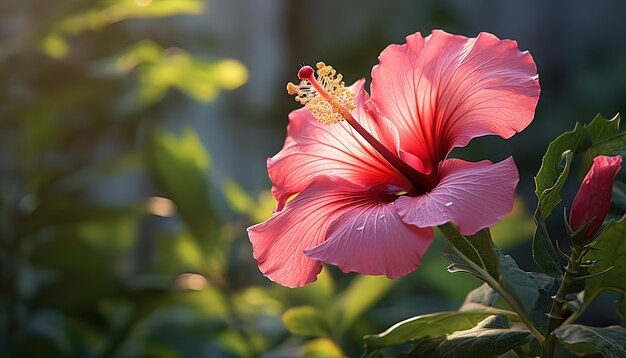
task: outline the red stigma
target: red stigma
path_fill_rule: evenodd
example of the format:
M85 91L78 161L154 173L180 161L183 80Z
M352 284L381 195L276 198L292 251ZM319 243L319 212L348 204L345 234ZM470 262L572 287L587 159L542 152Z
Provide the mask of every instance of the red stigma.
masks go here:
M312 76L313 76L314 71L312 67L310 66L304 66L299 70L298 74L298 78L302 80L310 78Z

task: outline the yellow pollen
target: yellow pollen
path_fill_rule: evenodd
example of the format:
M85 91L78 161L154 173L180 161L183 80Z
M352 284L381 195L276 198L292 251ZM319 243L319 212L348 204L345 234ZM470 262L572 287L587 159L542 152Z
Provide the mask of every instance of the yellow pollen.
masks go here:
M289 95L293 95L297 94L298 90L299 90L298 86L297 86L291 82L289 82L286 88Z
M295 100L304 105L319 122L325 124L333 124L342 121L349 112L356 107L355 100L355 94L346 87L341 74L338 74L334 68L322 62L316 63L317 71L317 76L313 76L309 79L303 79L297 86L291 82L287 84L287 92L291 95L295 95Z

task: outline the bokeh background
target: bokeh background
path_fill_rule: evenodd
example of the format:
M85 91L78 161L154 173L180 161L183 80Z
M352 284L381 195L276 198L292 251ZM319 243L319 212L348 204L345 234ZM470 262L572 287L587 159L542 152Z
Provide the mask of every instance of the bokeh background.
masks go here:
M282 147L289 112L299 106L284 92L287 81L294 81L300 65L324 61L336 67L350 83L364 76L367 80L381 50L417 31L428 34L433 28L472 37L482 31L517 40L520 48L531 52L538 67L542 91L534 122L514 139L481 138L452 154L463 158L499 161L513 154L520 171L519 197L513 213L494 228L494 238L503 251L514 255L524 269L536 269L530 258L531 214L535 204L533 179L549 141L578 122L588 123L598 112L611 119L626 104L626 3L618 1L446 1L148 0L5 0L0 3L0 181L1 355L30 357L97 356L199 356L222 357L359 356L362 352L362 335L381 332L395 322L420 314L457 309L467 291L480 283L472 277L448 273L441 252L445 240L436 238L420 269L399 280L343 274L328 266L317 283L301 289L286 289L270 282L258 272L244 229L269 217L274 206L264 161ZM292 314L310 315L312 326L323 316L320 338L290 334L285 327ZM582 318L586 323L603 325L618 322L610 295ZM556 236L563 230L560 217L549 222ZM571 202L577 183L571 183L565 193L565 204Z

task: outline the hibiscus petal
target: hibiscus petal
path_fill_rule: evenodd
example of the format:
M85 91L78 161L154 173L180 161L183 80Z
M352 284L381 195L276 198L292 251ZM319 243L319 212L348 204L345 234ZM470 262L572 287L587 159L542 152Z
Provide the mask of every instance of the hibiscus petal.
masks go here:
M301 109L292 112L289 117L288 136L281 151L268 160L268 171L273 185L272 191L278 202L278 210L281 210L287 199L292 195L302 191L318 176L334 176L343 178L362 186L371 186L384 183L410 189L410 183L403 177L357 133L345 121L331 125L320 124L311 115L308 109ZM351 113L369 132L388 148L398 153L399 138L396 128L386 119L374 119L366 109L367 94L363 88L364 80L360 80L350 88L357 94L356 99L357 108Z
M421 158L427 169L432 169L455 147L463 147L474 137L492 134L507 138L524 129L532 120L540 91L535 64L530 54L519 50L515 41L501 40L490 34L482 33L475 39L451 35L441 31L434 31L425 39L419 33L406 37L407 44L389 46L380 54L379 63L372 71L371 99L381 115L392 121L398 129L403 150L410 152Z
M405 223L400 219L393 202L386 203L374 200L365 193L354 193L354 199L361 202L333 220L328 230L328 239L320 245L304 251L308 257L338 266L345 272L357 272L362 274L379 275L385 275L390 278L396 278L407 274L415 270L419 265L422 257L433 238L433 228L419 228Z
M331 191L335 185L335 180L329 178L321 177L285 206L283 210L275 213L271 218L264 222L248 228L249 237L253 246L254 256L258 263L260 271L271 280L289 287L298 287L315 281L322 268L322 262L307 257L304 253L305 249L316 246L325 240L327 228L330 222L331 216L338 210L343 210L347 204L343 202L344 197L339 197Z
M418 197L410 197L404 196L395 201L400 216L404 222L421 227L431 227L443 224L451 221L457 224L459 231L464 235L472 235L484 228L491 226L512 210L516 188L519 179L517 169L511 156L495 165L488 161L473 163L455 159L448 159L441 164L440 168L441 182L430 192Z

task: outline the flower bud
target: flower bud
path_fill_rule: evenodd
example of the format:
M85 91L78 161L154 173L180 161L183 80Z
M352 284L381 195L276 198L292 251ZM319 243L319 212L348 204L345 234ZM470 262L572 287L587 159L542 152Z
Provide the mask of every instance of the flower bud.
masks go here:
M621 164L622 160L621 156L599 156L594 158L592 166L583 181L579 190L574 199L570 214L570 225L574 233L587 224L585 232L575 236L574 240L581 244L587 243L595 236L602 225L609 211L613 185L616 174L621 168Z

